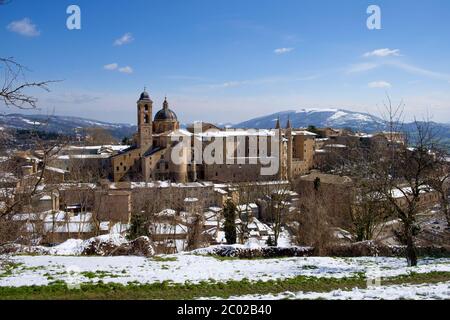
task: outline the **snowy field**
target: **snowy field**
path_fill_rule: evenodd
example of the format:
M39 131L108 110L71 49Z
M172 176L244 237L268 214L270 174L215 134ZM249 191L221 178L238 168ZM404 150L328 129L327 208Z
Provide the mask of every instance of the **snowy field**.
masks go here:
M367 289L361 289L355 288L350 291L337 290L325 293L306 292L296 292L298 293L286 292L275 295L250 295L234 297L230 297L229 300L315 300L319 299L324 300L425 300L446 300L450 299L450 281L445 283L433 284L411 285L383 286L374 286Z
M125 284L132 283L139 283L146 284L165 281L170 281L177 283L208 281L222 281L247 279L253 281L260 280L264 281L290 278L303 275L315 277L338 278L353 276L363 274L370 278L384 278L415 273L426 273L436 271L450 272L450 259L420 259L419 267L407 268L405 259L401 258L368 257L354 258L301 257L260 260L220 260L213 257L185 253L154 258L130 257L87 257L65 256L16 256L9 258L14 266L9 272L0 272L0 287L16 287L38 285L46 285L58 280L64 281L68 283L109 282Z

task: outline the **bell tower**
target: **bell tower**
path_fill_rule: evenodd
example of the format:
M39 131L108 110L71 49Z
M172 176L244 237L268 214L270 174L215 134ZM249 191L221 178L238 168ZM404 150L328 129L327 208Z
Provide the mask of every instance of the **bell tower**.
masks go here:
M138 139L137 143L139 148L144 149L143 152L145 152L152 147L153 142L152 121L152 112L153 102L150 97L145 88L137 102L138 124Z

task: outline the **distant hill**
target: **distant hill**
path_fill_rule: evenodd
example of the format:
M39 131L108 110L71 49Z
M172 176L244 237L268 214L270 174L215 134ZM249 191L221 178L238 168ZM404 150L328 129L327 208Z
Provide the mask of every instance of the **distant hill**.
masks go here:
M381 119L365 113L345 110L343 109L300 109L297 111L284 111L248 120L237 124L223 123L218 125L235 128L244 128L267 129L274 128L279 116L281 124L284 128L289 117L293 126L299 128L305 128L311 125L319 127L349 128L353 130L370 133L386 129L386 123ZM0 115L0 128L5 128L23 130L35 129L41 131L70 135L75 133L76 129L95 127L100 127L110 131L115 138L120 139L126 136L130 137L138 130L135 124L112 123L82 118L78 117L12 114L4 115ZM442 138L450 142L450 124L436 123L432 124ZM405 131L413 131L415 125L411 123L407 123L403 125ZM181 127L186 127L182 123Z
M240 123L234 125L235 128L252 128L263 129L274 128L277 120L279 117L280 119L282 127L286 125L288 119L290 119L293 127L302 128L312 125L319 127L349 128L373 131L383 126L383 120L365 113L355 112L339 109L301 109L298 111L284 111L253 119Z
M126 136L130 137L136 132L137 128L135 125L130 124L112 123L75 117L63 116L30 115L16 114L9 114L7 115L0 115L0 127L11 129L24 130L36 130L69 135L74 134L77 129L96 127L104 128L109 131L115 138L120 139Z
M265 116L252 119L233 125L234 128L246 128L267 129L275 127L277 119L280 118L282 128L286 125L288 119L290 119L293 127L300 128L305 128L311 125L318 127L349 128L355 131L370 133L385 130L387 127L385 121L377 117L365 113L345 110L343 109L300 109L297 111L285 111L272 114ZM432 125L439 136L450 143L450 124L438 123L433 122ZM404 123L403 130L407 132L414 131L415 123Z

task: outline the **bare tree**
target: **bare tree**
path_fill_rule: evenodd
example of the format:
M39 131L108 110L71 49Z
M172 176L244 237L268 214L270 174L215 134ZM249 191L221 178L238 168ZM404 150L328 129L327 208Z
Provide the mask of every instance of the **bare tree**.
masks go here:
M237 214L241 222L241 227L238 236L240 244L244 244L249 237L249 224L252 223L254 217L248 213L252 211L251 204L255 203L261 196L259 189L250 183L238 183L233 185L233 188L235 188L239 197L239 206L237 206Z
M3 74L4 79L0 91L0 100L7 106L16 107L22 109L32 109L37 107L38 99L35 97L26 93L27 89L39 88L49 92L49 84L57 81L48 81L28 82L25 77L25 71L29 71L26 67L17 62L12 58L0 58L0 70Z
M352 225L350 230L356 242L371 240L377 237L377 235L383 231L383 222L393 215L391 208L384 200L379 197L377 192L373 190L371 186L364 188L360 185L357 190L357 194L352 198L350 212ZM377 229L379 233L375 234Z
M204 203L199 200L189 206L188 214L187 218L188 222L187 229L188 227L187 236L187 241L186 250L191 251L203 247L208 244L207 238L204 232L205 229L204 225L205 221L203 213Z
M320 188L304 188L298 190L300 197L300 201L297 208L291 218L291 222L294 222L296 226L295 238L294 239L297 244L309 246L313 247L317 255L322 255L327 254L329 248L332 244L333 238L333 230L332 217L330 213L328 197Z
M90 128L86 128L85 130L86 134L86 141L87 139L89 145L102 145L115 144L119 141L113 137L109 131L103 128L99 127L94 127Z
M291 192L291 184L284 183L282 184L280 183L269 187L267 195L268 199L269 220L270 220L272 226L272 230L274 234L273 242L274 246L278 246L278 241L282 230L282 226L286 223L288 214L289 213L290 203L289 201Z
M447 148L441 148L440 150L436 150L434 154L436 162L436 167L428 179L428 184L439 194L440 200L441 209L447 221L448 226L450 226L450 212L449 195L450 173L450 164L448 161L449 157L448 156Z
M403 146L391 142L391 144L384 154L379 154L379 161L373 162L370 173L373 179L373 183L378 193L386 200L402 223L401 239L406 246L406 255L409 266L417 266L417 256L414 237L418 234L417 215L421 212L420 199L424 192L430 191L429 178L435 171L437 167L437 161L431 151L435 149L436 137L429 122L420 122L416 121L415 125L414 140L407 139L407 145ZM400 203L399 198L404 200L405 204ZM406 146L410 143L410 147Z
M350 174L354 180L355 186L359 192L356 197L360 199L357 210L353 210L352 214L358 213L353 217L359 226L367 229L358 231L370 235L373 223L391 213L401 221L401 227L400 238L406 246L406 254L408 265L413 266L417 265L417 257L415 243L415 237L419 230L416 217L423 209L420 204L422 194L431 190L430 179L439 175L439 179L445 178L445 174L439 170L439 160L435 153L439 148L439 141L429 120L414 122L414 130L405 133L403 122L404 102L394 105L389 97L385 104L384 127L379 140L368 148L356 147L353 153L350 147L346 155L345 165L338 168L337 172ZM440 180L437 185L444 182Z

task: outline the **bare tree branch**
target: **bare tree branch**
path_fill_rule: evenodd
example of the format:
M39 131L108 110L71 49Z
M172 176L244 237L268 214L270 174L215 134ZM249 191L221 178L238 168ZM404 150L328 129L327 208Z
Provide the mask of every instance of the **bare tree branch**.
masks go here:
M33 109L37 108L38 99L35 97L26 93L28 89L38 88L48 92L50 91L48 85L55 82L59 82L61 80L51 80L36 82L29 82L26 80L25 73L28 69L16 61L12 58L0 58L0 69L3 69L3 75L4 77L2 86L0 89L0 100L8 107L12 106L21 109Z

